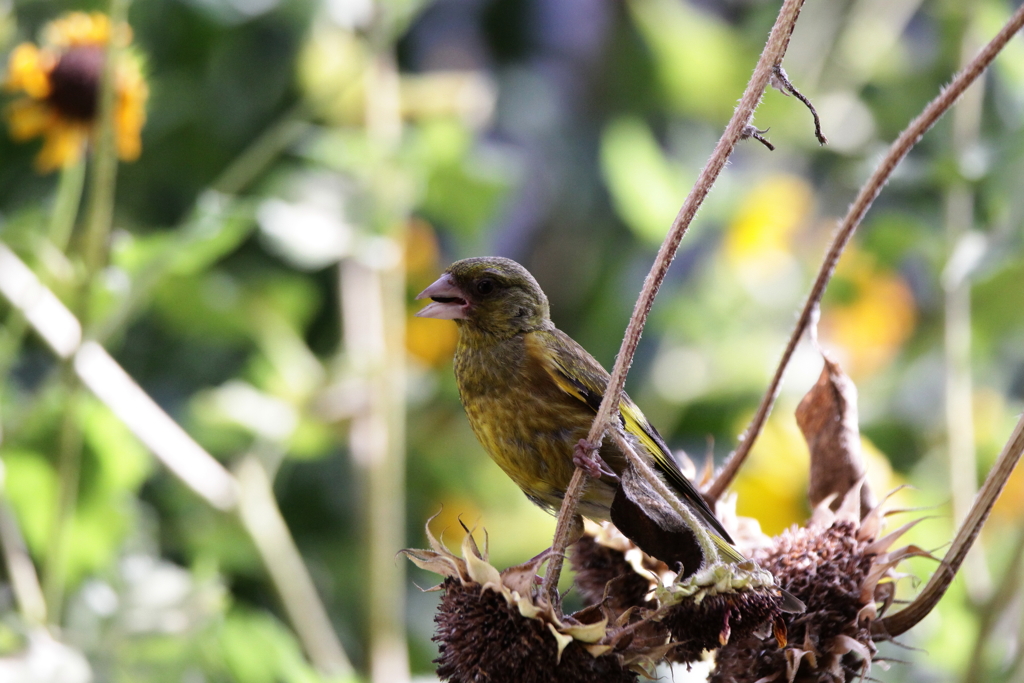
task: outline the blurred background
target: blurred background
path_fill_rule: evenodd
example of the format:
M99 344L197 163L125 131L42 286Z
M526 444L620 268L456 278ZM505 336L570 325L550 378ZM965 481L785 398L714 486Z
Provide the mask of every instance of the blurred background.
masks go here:
M452 376L453 323L414 318L414 296L455 259L488 253L517 259L530 269L550 298L555 322L610 368L643 279L669 225L733 110L778 10L778 2L744 0L145 0L126 9L149 95L139 160L118 167L109 256L96 268L79 245L86 201L70 242L54 243L52 225L80 166L41 175L33 162L40 145L0 135L0 238L66 303L139 386L221 464L239 495L215 505L153 456L117 414L81 386L6 300L0 300L0 454L3 476L0 528L6 563L0 582L0 681L290 682L433 679L432 621L437 577L408 568L398 549L424 546L426 520L454 546L461 540L460 520L488 531L492 562L500 568L522 562L549 546L555 521L530 503L484 454L468 427ZM777 149L742 142L687 236L655 306L627 388L673 448L685 450L698 465L727 456L756 408L835 225L886 146L1010 15L1014 4L1003 0L842 0L806 4L784 64L792 82L816 103L830 145L818 147L809 113L796 99L769 90L754 120ZM1024 192L1024 44L1018 38L899 168L847 251L823 304L820 337L860 388L860 422L873 485L879 494L906 483L897 505L931 509L911 540L940 555L1024 404ZM914 649L884 648L883 655L907 662L871 672L884 681L1020 680L1024 475L1012 479L975 552L939 609L903 640ZM735 486L738 509L772 534L806 519L807 451L792 412L821 370L820 357L809 346L798 351L773 416ZM71 10L109 11L105 4L35 0L0 1L0 54L41 39L44 25ZM936 563L914 559L907 571L926 578Z

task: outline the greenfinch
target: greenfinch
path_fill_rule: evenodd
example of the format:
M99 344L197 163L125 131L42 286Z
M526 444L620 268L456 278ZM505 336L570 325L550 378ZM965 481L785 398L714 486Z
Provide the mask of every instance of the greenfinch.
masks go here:
M551 322L547 298L532 275L521 265L504 257L469 258L453 264L416 298L432 300L417 316L456 321L458 332L454 369L460 395L472 429L488 454L534 503L552 512L558 511L578 461L577 444L587 436L611 376L588 352ZM709 533L723 559L735 563L744 559L731 545L732 539L692 483L682 474L664 441L637 406L623 393L618 405L620 427L637 452L664 478ZM610 438L605 440L598 454L601 461L588 483L579 507L580 514L595 520L609 520L620 475L627 466L626 457Z

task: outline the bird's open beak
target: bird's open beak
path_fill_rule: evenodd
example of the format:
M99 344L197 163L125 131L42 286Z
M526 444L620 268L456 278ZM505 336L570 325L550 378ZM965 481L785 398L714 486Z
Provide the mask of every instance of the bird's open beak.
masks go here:
M453 282L450 275L446 273L419 294L416 300L428 298L433 299L431 303L415 314L418 317L452 320L459 319L464 319L468 317L469 303L466 299L464 293Z

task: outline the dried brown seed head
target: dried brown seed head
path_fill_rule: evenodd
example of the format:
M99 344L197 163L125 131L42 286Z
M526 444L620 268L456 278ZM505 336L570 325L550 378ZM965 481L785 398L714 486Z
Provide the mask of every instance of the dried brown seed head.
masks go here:
M433 639L439 643L438 676L443 680L459 683L545 683L553 681L572 681L582 683L631 683L637 680L637 674L625 668L614 653L595 657L587 649L586 644L558 631L554 624L541 616L526 617L516 604L510 604L499 591L488 590L475 583L464 583L451 576L443 584L444 595L435 618L437 629Z
M447 577L438 588L445 592L435 616L437 629L434 640L439 643L438 674L442 679L458 682L525 683L560 680L587 682L592 681L636 681L636 675L608 641L608 619L600 610L564 618L549 604L536 579L538 568L549 557L549 550L520 565L500 572L487 561L486 547L481 552L468 529L462 547L462 557L454 556L427 528L430 550L404 550L404 554L417 565Z
M889 548L914 522L879 538L880 522L884 513L879 505L860 520L860 489L855 486L847 494L836 513L830 510L831 499L823 500L806 528L790 528L774 539L774 545L755 556L758 562L773 573L782 588L791 592L806 604L806 612L799 615L782 614L781 621L786 627L788 644L779 644L776 638L751 635L733 640L719 652L712 682L744 683L761 680L838 682L849 680L866 673L876 652L871 633L871 623L891 601L892 578L894 565L907 557L925 553L911 545L890 552Z

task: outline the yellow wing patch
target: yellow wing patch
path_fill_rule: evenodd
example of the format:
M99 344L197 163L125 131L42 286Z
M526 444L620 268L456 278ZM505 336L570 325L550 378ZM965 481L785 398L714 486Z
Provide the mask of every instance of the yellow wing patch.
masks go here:
M650 457L657 469L693 511L707 523L714 532L711 536L724 559L735 562L745 560L730 544L732 539L690 481L680 471L660 436L635 404L624 396L619 402L620 420L625 431L637 439L645 454ZM559 356L556 339L551 339L552 347L545 344L542 331L525 335L526 352L541 364L555 383L561 390L590 407L596 414L607 388L609 375L587 352L566 337L567 342L579 348L563 349L568 353L575 353L576 362L570 369Z

